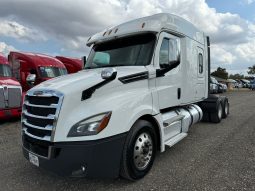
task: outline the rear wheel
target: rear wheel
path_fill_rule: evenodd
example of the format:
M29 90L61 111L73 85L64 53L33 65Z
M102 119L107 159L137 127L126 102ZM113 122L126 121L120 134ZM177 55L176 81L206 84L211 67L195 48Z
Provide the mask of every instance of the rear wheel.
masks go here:
M227 117L229 113L229 105L227 97L226 99L225 99L222 101L223 105L222 103L223 109L222 119L223 118L227 118Z
M202 121L205 122L209 122L210 120L210 113L203 111L203 116Z
M223 113L223 108L220 100L218 100L216 104L217 104L216 107L216 112L214 112L210 113L210 118L211 122L215 123L219 123L221 121Z
M139 179L143 177L148 173L152 166L155 158L156 150L156 134L152 124L147 121L143 120L138 120L133 126L130 131L128 135L124 146L122 158L121 171L121 176L124 178L131 180L135 180Z

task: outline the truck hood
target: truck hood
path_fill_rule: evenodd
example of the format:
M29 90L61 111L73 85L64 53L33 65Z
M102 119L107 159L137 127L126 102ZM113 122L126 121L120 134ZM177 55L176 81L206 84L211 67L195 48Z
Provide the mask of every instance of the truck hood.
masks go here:
M16 79L7 77L0 77L0 85L7 85L20 86L20 84Z
M33 89L37 88L42 89L50 89L59 91L65 94L69 94L71 92L82 91L95 85L103 81L104 81L101 77L101 73L104 68L99 68L95 69L89 69L81 71L77 73L58 77L44 82L34 87ZM127 66L123 67L114 67L117 71L117 75L116 79L104 86L108 88L116 87L122 85L122 83L117 79L120 77L147 71L146 67L144 66Z

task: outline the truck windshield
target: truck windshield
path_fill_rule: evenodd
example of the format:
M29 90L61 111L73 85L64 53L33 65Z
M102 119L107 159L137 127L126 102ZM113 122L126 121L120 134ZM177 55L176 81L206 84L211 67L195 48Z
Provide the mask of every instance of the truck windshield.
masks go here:
M62 75L66 75L67 74L67 70L65 68L51 67L39 67L39 70L42 78L52 78L57 77Z
M4 64L0 64L0 77L11 77L12 75L11 74L11 70L9 65Z
M144 34L138 35L117 39L107 42L98 44L93 47L86 63L85 69L98 68L106 67L123 66L144 66L150 64L156 37L154 34L150 33L148 34Z

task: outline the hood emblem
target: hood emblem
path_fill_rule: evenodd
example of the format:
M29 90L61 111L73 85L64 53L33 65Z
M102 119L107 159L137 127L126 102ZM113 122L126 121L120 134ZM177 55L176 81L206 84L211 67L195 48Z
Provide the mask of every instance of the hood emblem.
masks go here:
M43 91L35 91L33 94L33 95L38 96L42 95L43 93Z

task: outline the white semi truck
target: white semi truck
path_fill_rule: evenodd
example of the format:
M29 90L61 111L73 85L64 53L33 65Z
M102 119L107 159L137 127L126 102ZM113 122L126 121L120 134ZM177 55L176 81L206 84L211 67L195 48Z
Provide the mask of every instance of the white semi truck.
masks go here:
M93 177L122 177L133 180L139 179L145 176L151 168L157 151L164 152L167 146L172 146L187 136L190 127L201 120L219 123L222 118L226 118L229 112L228 98L209 95L210 57L210 50L209 37L185 20L177 16L162 13L128 22L105 30L88 39L87 46L93 46L85 64L85 69L77 73L57 78L44 82L28 91L24 101L22 117L22 135L24 156L34 165L44 168L62 175Z

